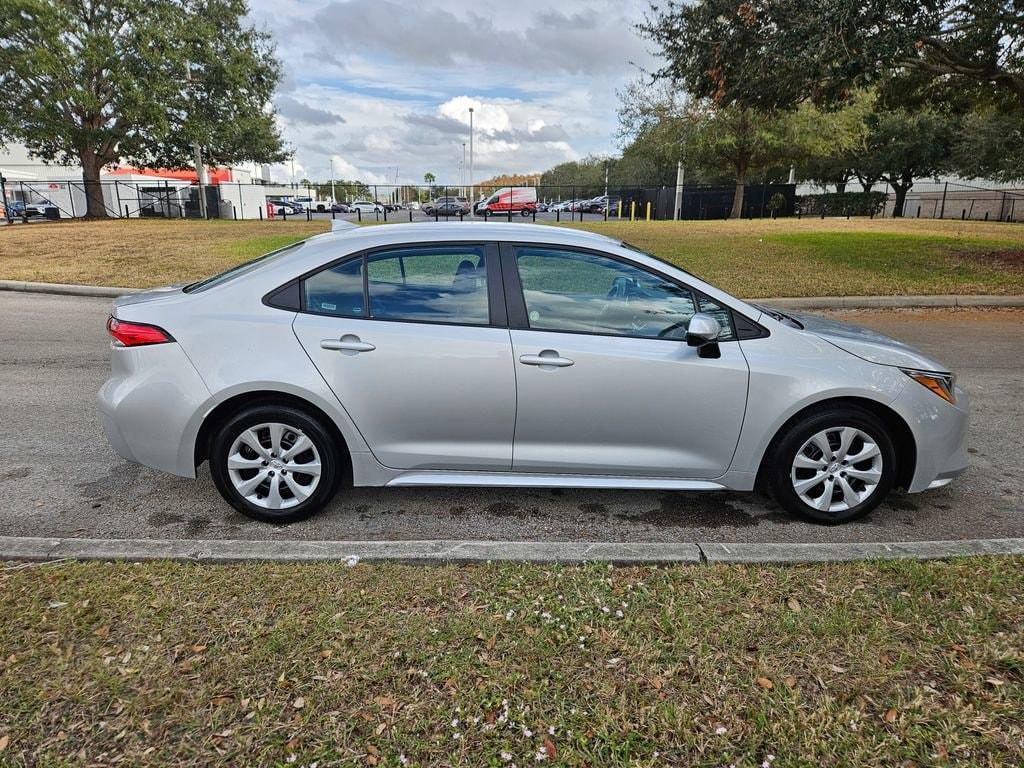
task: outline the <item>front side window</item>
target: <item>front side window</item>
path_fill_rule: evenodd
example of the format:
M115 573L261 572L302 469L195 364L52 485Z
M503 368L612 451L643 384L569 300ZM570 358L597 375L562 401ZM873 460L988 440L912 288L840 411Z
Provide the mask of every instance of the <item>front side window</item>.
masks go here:
M597 254L544 247L519 247L515 252L530 328L538 330L563 331L656 338L684 339L690 318L696 313L694 297L690 291L636 266Z

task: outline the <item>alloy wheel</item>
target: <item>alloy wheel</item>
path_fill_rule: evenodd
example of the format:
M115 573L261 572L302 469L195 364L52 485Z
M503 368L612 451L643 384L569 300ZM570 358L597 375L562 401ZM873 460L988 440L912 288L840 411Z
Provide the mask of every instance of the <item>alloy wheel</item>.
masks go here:
M821 430L809 438L796 453L791 467L790 476L793 488L802 502L816 511L832 513L844 512L863 503L875 492L883 476L882 453L876 441L869 434L855 427L838 426Z
M322 470L320 453L314 442L299 428L281 422L267 422L248 427L235 438L227 456L228 476L236 491L249 502L264 509L279 510L295 507L310 497L319 485Z

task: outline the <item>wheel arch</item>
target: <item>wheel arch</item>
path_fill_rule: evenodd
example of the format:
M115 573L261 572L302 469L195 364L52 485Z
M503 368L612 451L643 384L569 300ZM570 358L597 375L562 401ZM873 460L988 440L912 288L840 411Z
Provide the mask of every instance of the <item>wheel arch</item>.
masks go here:
M763 490L767 487L767 471L776 448L783 436L793 424L810 414L829 407L853 406L869 412L881 420L888 430L897 456L897 473L893 487L905 489L909 487L915 473L917 461L917 450L915 438L909 425L896 411L883 403L868 398L851 396L844 396L824 399L805 406L792 415L778 428L766 447L760 459L755 484L759 488Z
M350 483L352 476L352 464L351 449L341 430L332 418L321 408L307 399L290 393L273 390L257 390L239 393L221 402L206 415L201 424L196 437L194 447L194 464L196 468L208 459L211 440L217 429L236 414L247 408L258 405L278 405L291 407L301 410L322 423L335 440L342 457L343 482Z

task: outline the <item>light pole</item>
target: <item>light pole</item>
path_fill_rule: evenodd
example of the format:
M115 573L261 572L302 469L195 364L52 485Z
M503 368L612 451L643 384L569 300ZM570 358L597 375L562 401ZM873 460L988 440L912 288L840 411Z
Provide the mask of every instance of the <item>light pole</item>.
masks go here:
M466 192L465 176L466 170L466 142L462 142L462 159L460 179L460 184L462 187L462 192L465 196Z
M333 166L333 156L334 155L330 156L331 178L331 197L332 203L336 202L335 193L334 171Z
M469 148L469 175L470 199L471 205L475 198L474 182L473 145L473 119L474 107L469 107L470 125Z

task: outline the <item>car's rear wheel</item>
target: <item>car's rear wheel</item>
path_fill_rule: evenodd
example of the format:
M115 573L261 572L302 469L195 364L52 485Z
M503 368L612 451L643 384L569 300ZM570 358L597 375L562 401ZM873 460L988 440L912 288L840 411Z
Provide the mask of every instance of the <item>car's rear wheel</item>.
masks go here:
M825 524L839 524L863 517L880 504L892 488L897 469L894 447L883 422L866 410L851 406L831 408L805 417L790 426L776 441L768 472L772 493L787 510L808 521Z
M211 475L220 493L235 509L252 518L267 522L286 523L305 519L322 509L335 494L340 464L339 450L331 435L320 422L293 406L259 405L241 411L222 425L213 436L210 454Z

